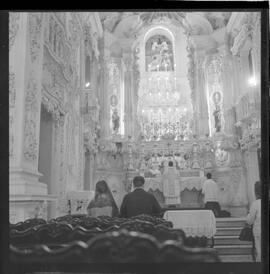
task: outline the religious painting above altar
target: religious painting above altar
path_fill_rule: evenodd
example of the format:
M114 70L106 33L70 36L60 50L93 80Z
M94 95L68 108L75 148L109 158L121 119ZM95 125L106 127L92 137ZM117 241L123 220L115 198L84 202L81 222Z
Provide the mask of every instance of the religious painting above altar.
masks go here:
M146 71L173 71L174 69L173 52L172 46L172 42L165 36L161 35L155 35L148 39L145 46L146 62Z

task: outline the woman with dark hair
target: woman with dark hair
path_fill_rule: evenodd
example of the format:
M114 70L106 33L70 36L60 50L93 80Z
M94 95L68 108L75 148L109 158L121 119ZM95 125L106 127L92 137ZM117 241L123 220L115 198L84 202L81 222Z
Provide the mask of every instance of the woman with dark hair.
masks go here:
M93 216L91 217L105 216L116 217L119 215L119 211L112 194L107 184L104 180L100 180L102 181L97 182L95 190L95 195L94 199L90 202L87 208L88 215Z
M255 243L256 261L259 262L261 261L261 182L257 181L254 186L255 193L256 199L251 205L249 213L247 217L247 222L249 225L253 225L253 234Z

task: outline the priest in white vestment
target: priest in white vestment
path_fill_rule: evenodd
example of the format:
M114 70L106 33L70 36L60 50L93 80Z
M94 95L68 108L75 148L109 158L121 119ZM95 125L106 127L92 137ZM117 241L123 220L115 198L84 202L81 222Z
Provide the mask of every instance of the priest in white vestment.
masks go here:
M174 165L173 161L169 161L168 166L165 166L165 169L163 175L163 192L165 199L165 203L166 205L179 204L181 203L180 196L180 190L179 181L178 179L176 167Z

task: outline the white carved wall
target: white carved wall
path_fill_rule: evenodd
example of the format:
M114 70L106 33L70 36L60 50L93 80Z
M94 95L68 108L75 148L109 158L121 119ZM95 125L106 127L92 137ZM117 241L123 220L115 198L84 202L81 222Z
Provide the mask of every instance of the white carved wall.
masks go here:
M84 126L81 112L82 94L82 74L81 69L83 45L83 26L85 18L76 13L10 13L10 74L9 78L10 88L10 152L11 174L10 178L11 190L11 195L18 193L47 195L46 185L39 183L38 162L40 118L40 111L41 103L53 116L53 148L52 167L53 193L57 198L57 213L54 209L56 215L66 214L65 196L68 190L82 190L83 186L84 151ZM90 12L90 17L95 15ZM98 41L94 34L94 40ZM98 54L96 47L94 51ZM97 45L94 41L92 45Z

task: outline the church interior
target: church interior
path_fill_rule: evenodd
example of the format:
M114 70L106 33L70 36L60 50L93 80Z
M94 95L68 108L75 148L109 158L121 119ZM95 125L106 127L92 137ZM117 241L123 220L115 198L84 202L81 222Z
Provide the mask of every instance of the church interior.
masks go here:
M140 175L145 179L144 190L153 195L164 212L163 219L145 215L138 222L148 221L152 226L165 224L181 238L180 231L184 232L190 249L198 245L205 253L201 260L240 261L253 262L252 243L238 239L251 205L256 199L254 187L256 181L260 181L261 141L261 12L204 11L188 12L163 11L60 12L9 12L9 215L12 260L53 260L53 256L61 259L56 247L38 249L43 255L39 257L23 251L22 245L34 238L44 245L51 229L65 229L65 236L86 216L89 203L95 196L96 183L105 180L119 209L125 195L133 191L133 178ZM217 186L218 203L225 216L215 216L205 210L202 188L208 172ZM160 261L166 258L191 258L193 250L179 256L164 251L155 251ZM139 243L147 238L139 238L141 225L138 234L129 234L129 229L110 235L121 241L122 237L135 237ZM87 251L93 261L99 260L103 250L98 244ZM92 234L77 233L78 239L86 241L100 233L101 228L91 227ZM48 228L51 220L59 220L57 228ZM42 226L48 227L36 238L31 233L39 233ZM79 260L71 251L64 257ZM153 258L148 248L145 259ZM167 195L171 190L174 194L174 200ZM121 227L122 223L115 221L114 226ZM103 224L110 221L103 216ZM81 243L79 250L86 250ZM23 234L22 225L28 233ZM122 241L122 247L129 243ZM35 222L36 228L30 227Z

